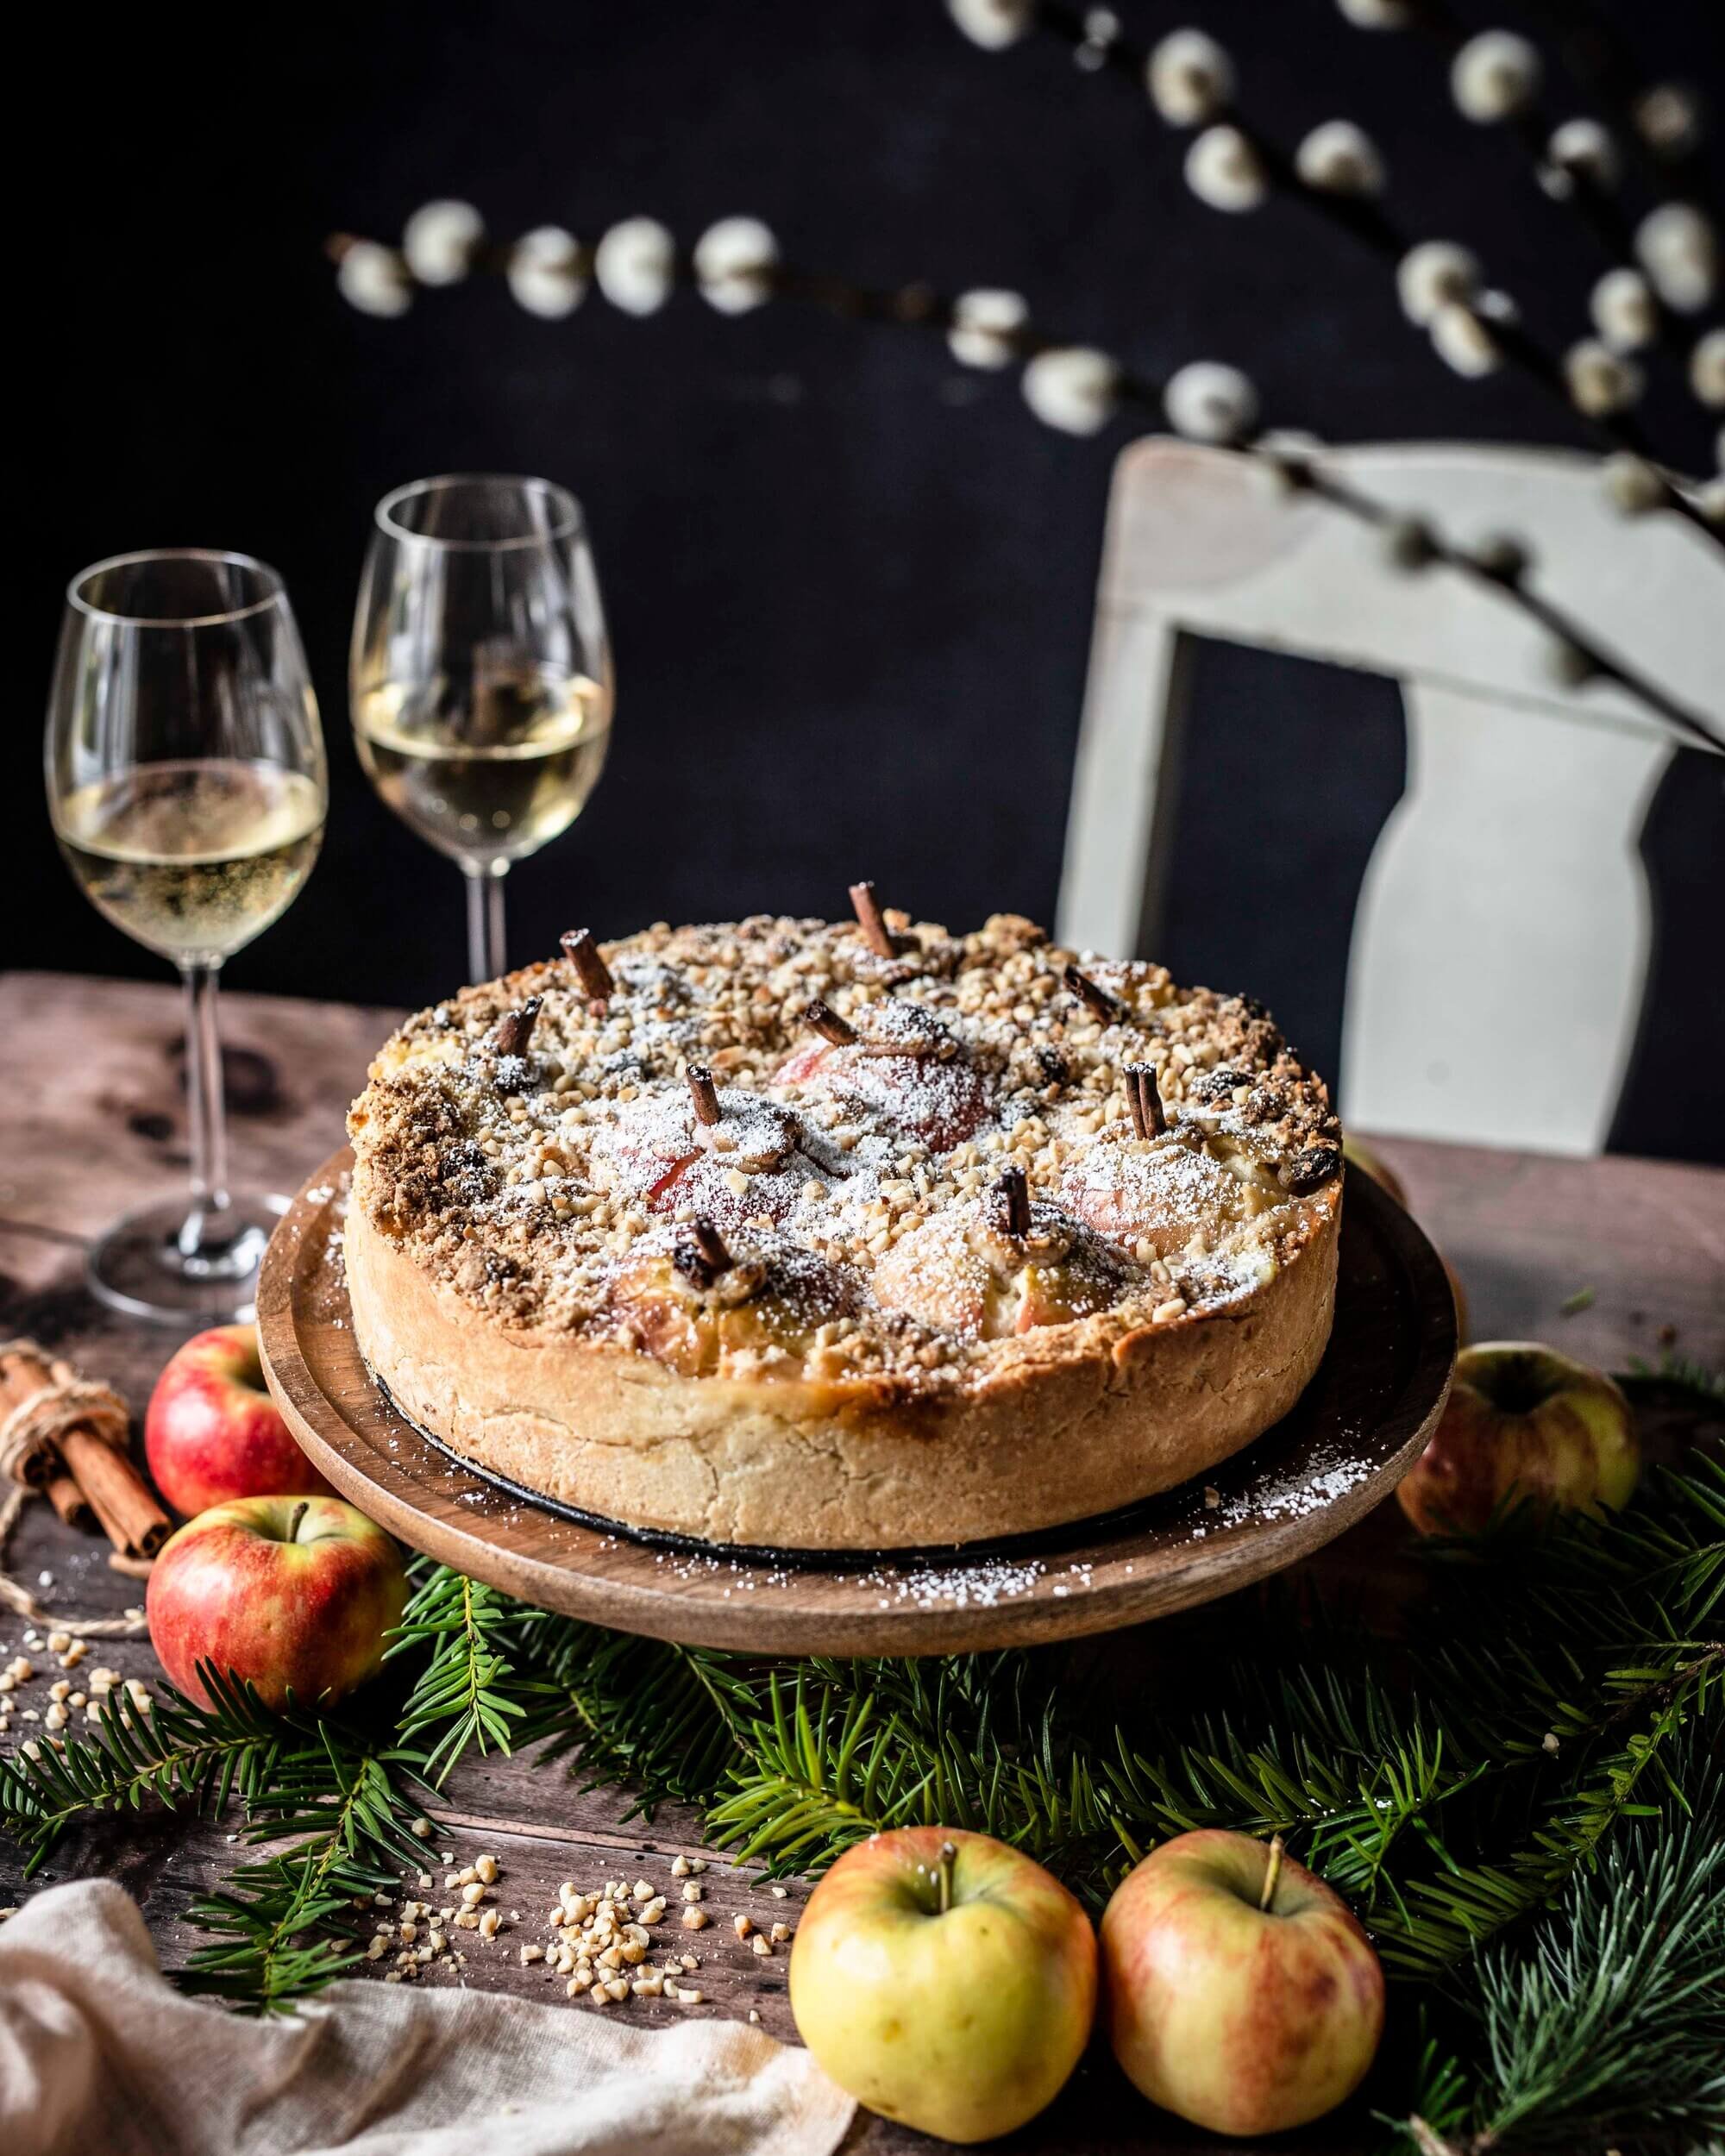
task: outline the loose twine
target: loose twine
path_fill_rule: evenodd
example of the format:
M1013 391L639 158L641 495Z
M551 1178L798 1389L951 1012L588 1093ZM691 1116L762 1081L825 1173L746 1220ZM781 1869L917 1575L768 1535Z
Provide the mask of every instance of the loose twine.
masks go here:
M137 1638L147 1629L141 1610L116 1618L83 1619L47 1607L5 1568L5 1553L12 1532L31 1495L41 1494L23 1478L26 1467L60 1431L74 1421L114 1448L123 1451L129 1440L129 1414L123 1399L112 1387L78 1377L66 1363L52 1360L34 1341L21 1337L0 1344L0 1363L14 1354L29 1355L50 1369L53 1380L26 1401L16 1405L0 1424L0 1472L12 1485L0 1501L0 1603L27 1620L91 1638Z

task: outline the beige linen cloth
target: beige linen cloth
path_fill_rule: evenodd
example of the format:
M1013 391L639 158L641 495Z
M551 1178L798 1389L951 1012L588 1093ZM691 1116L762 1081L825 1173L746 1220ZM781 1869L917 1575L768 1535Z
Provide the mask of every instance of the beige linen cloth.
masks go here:
M342 1980L288 2017L252 2020L178 1993L162 1976L138 1908L116 1883L90 1880L43 1890L0 1928L0 2150L14 2156L830 2156L844 2135L855 2107L806 2054L743 2023L692 2018L667 2030L627 2027L585 2005L543 2005L484 1992Z

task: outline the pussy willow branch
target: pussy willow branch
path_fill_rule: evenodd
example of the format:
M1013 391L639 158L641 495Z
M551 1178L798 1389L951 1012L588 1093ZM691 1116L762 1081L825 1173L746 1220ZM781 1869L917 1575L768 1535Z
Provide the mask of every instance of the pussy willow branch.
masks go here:
M1233 99L1220 103L1206 125L1220 122L1236 128L1258 158L1271 188L1296 200L1394 269L1417 243L1375 199L1313 185L1302 178L1290 154ZM1488 319L1490 334L1507 360L1537 385L1603 448L1626 451L1657 467L1659 459L1640 423L1626 412L1591 415L1580 411L1568 392L1562 366L1516 318L1506 320L1494 315ZM1087 10L1068 4L1068 0L1035 0L1033 20L1037 27L1074 48L1096 56L1096 69L1129 85L1141 103L1150 49L1118 33L1101 47L1091 40ZM1682 492L1666 479L1660 506L1686 521L1724 552L1725 538ZM1145 103L1146 117L1155 120L1154 110Z
M1627 145L1655 192L1663 199L1685 199L1709 210L1712 207L1703 161L1692 144L1672 153L1658 152L1648 142L1635 110L1647 95L1664 86L1640 64L1615 22L1590 0L1521 0L1529 13L1538 18L1567 72L1611 119L1619 139Z
M1421 565L1451 569L1516 606L1578 657L1585 677L1612 684L1690 743L1725 754L1725 738L1631 664L1597 643L1578 622L1551 600L1529 591L1496 560L1471 552L1421 521L1419 532ZM920 281L895 287L869 287L779 263L764 273L774 297L816 308L845 321L866 321L945 335L957 318L954 298ZM1374 530L1388 534L1408 528L1408 512L1381 501L1324 468L1318 448L1294 453L1259 431L1233 446L1273 468L1281 482L1311 494ZM1116 385L1119 396L1162 423L1165 383L1121 367ZM1021 360L1061 348L1067 343L1027 325L1001 336ZM500 274L508 266L509 249L486 243L473 256L474 267ZM579 248L574 267L584 279L593 275L593 249ZM325 250L336 260L355 243L351 235L335 235ZM691 263L681 256L676 267L680 282L693 283ZM405 260L397 255L400 274L412 281Z
M1553 198L1571 206L1595 237L1619 262L1634 262L1634 228L1610 192L1603 191L1584 172L1577 172L1572 195ZM1558 120L1551 106L1536 91L1499 123L1508 128L1526 157L1533 176L1539 180L1549 162L1548 149ZM1476 27L1461 21L1447 0L1410 0L1410 26L1427 36L1451 61L1474 34ZM1639 150L1646 147L1632 116L1595 88L1594 97L1612 113L1614 142L1627 142ZM1559 43L1561 10L1534 0L1522 1ZM1669 185L1670 168L1654 165L1653 192L1657 204L1677 199ZM1680 349L1686 342L1664 308L1660 310L1661 331Z

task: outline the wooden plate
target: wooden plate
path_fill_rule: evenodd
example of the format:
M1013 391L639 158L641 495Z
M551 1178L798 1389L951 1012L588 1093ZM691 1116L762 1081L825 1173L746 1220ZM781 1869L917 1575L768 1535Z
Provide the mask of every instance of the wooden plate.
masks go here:
M344 1148L302 1188L272 1238L258 1288L258 1326L270 1388L304 1449L338 1490L408 1544L529 1602L611 1626L681 1642L769 1652L906 1655L1021 1645L1113 1629L1216 1597L1276 1570L1329 1541L1387 1495L1421 1450L1444 1404L1457 1345L1453 1297L1437 1254L1403 1211L1364 1174L1351 1174L1342 1229L1335 1329L1321 1369L1291 1413L1210 1478L1114 1514L1005 1543L912 1556L830 1556L719 1550L638 1534L559 1508L464 1463L403 1417L367 1370L354 1338L338 1245L351 1156Z

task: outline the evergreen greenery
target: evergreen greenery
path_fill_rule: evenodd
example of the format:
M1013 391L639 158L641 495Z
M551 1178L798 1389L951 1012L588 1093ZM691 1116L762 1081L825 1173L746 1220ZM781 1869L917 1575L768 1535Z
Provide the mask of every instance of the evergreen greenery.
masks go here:
M468 1750L521 1750L632 1792L631 1816L668 1801L699 1807L715 1845L778 1871L815 1871L879 1828L933 1821L990 1832L1044 1861L1095 1907L1156 1840L1196 1826L1279 1833L1360 1913L1407 2007L1391 2027L1424 2017L1421 2045L1391 2046L1374 2084L1398 2147L1441 2156L1519 2149L1706 2148L1725 2122L1725 1463L1698 1450L1684 1472L1653 1472L1627 1512L1613 1520L1501 1520L1486 1537L1416 1545L1415 1621L1373 1625L1286 1579L1156 1627L1153 1661L1132 1640L918 1661L760 1661L612 1633L536 1610L423 1561L390 1654L404 1682L364 1720L267 1713L249 1693L211 1677L209 1710L166 1694L147 1716L116 1691L94 1735L0 1762L0 1829L27 1848L30 1870L86 1814L147 1802L238 1809L248 1838L273 1845L188 1912L210 1937L185 1980L264 2009L291 2003L357 1958L356 1908L423 1860L423 1808ZM1705 1373L1663 1371L1636 1380L1711 1412L1722 1395Z

